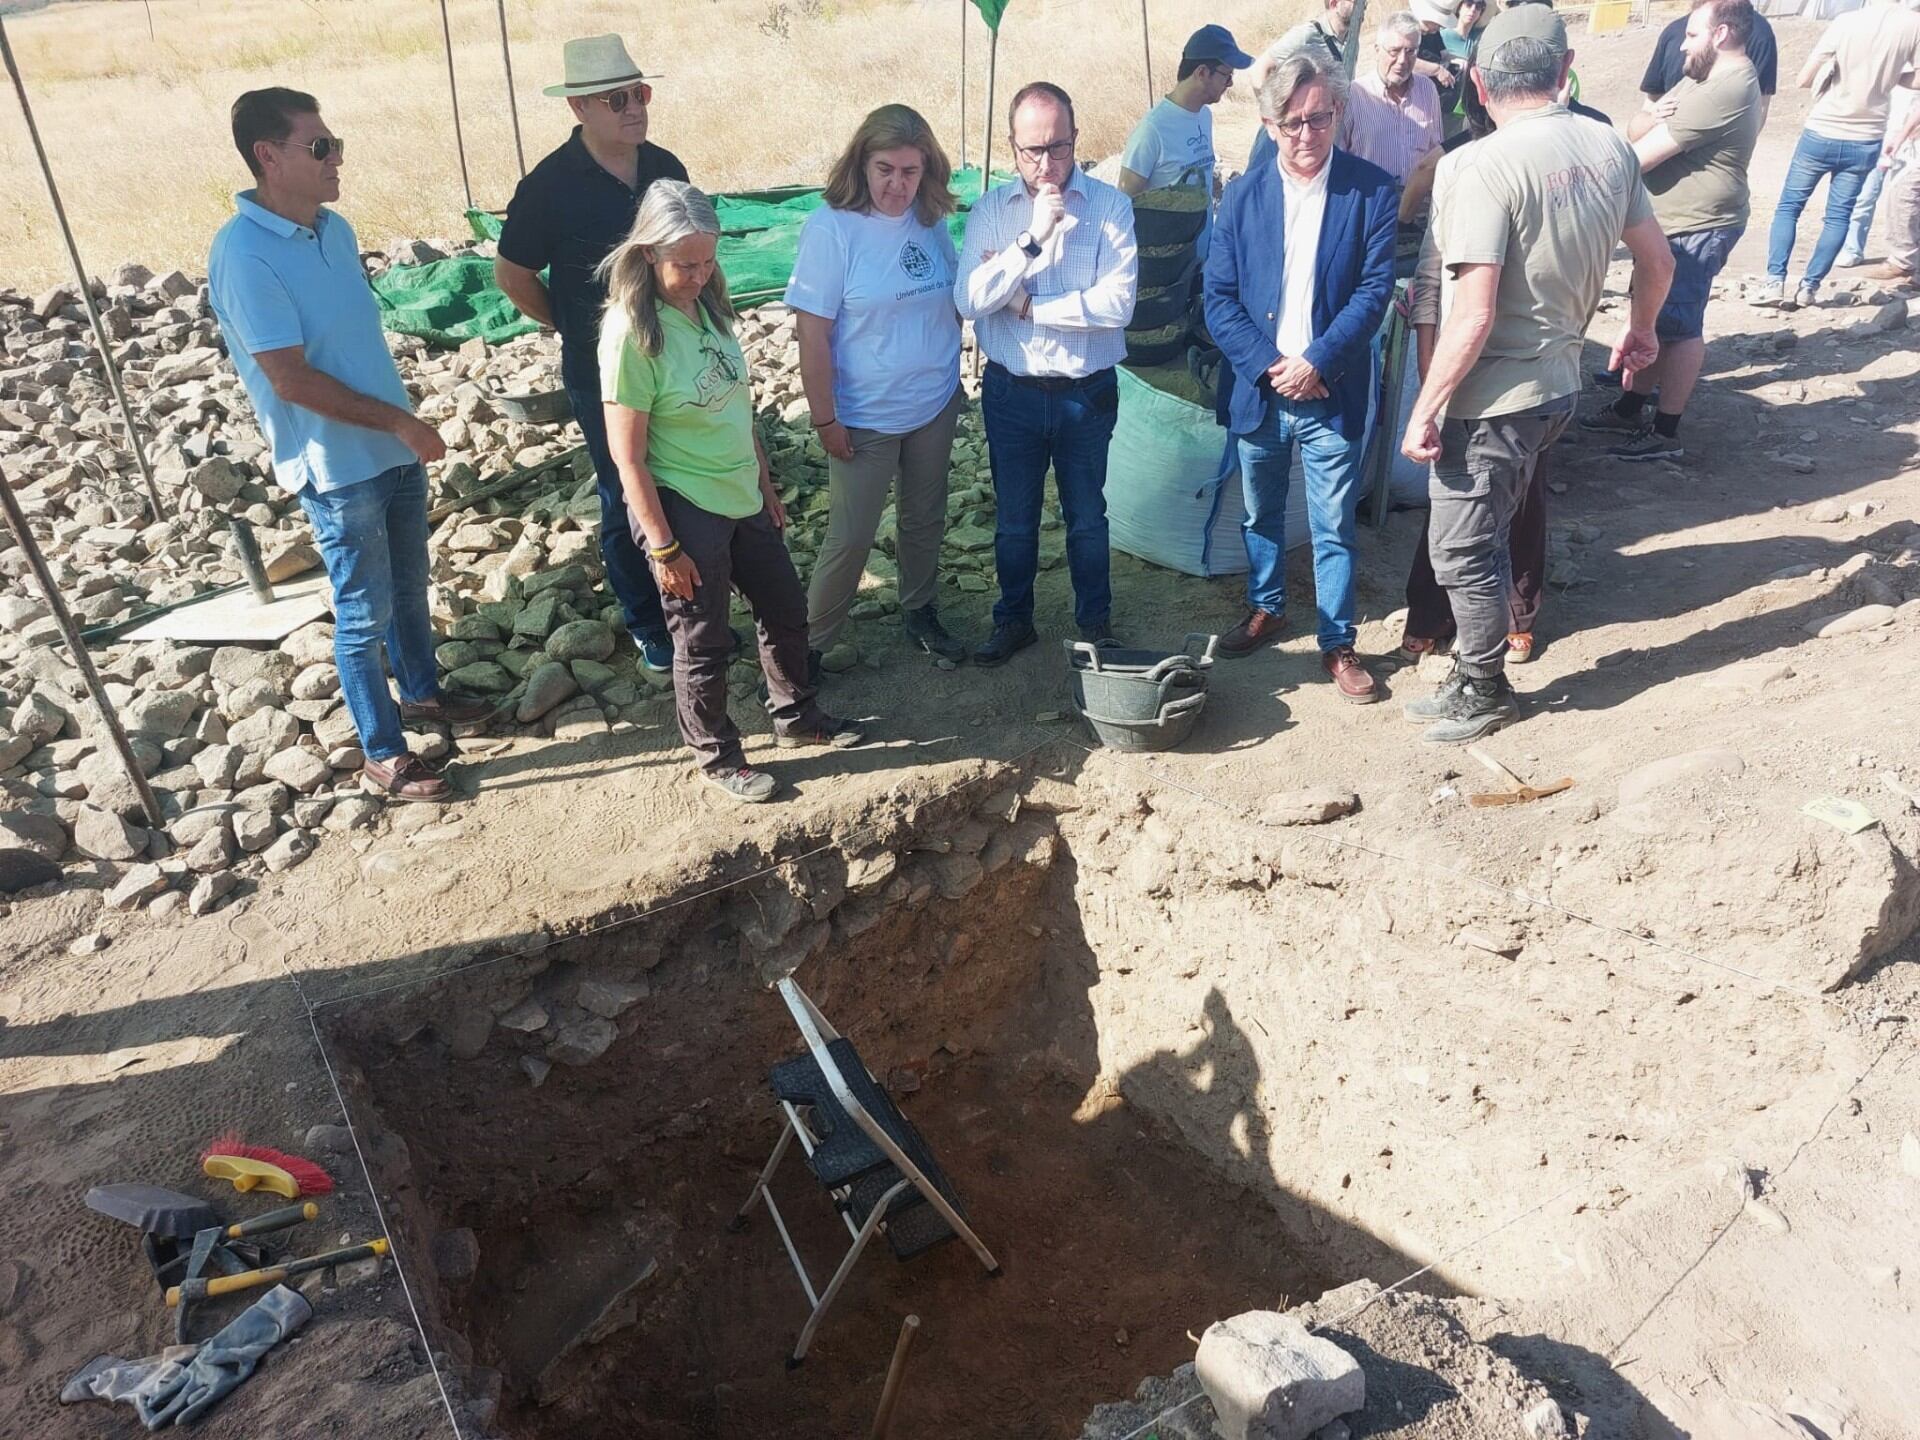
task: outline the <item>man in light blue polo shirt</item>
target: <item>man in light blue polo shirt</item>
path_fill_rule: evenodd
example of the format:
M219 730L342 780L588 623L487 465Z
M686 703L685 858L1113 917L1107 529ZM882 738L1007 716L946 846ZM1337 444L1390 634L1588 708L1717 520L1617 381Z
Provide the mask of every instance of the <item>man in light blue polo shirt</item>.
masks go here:
M216 235L208 264L212 304L271 451L277 482L300 497L334 588L336 665L364 755L363 788L399 800L440 801L451 797L448 782L406 749L402 719L467 729L493 713L491 703L439 693L428 608L426 462L441 459L446 450L436 431L416 417L381 331L378 312L350 225L324 204L338 199L343 142L324 125L314 97L282 87L244 93L232 107L233 141L258 183L235 197L238 212ZM397 709L388 687L382 644L401 691Z

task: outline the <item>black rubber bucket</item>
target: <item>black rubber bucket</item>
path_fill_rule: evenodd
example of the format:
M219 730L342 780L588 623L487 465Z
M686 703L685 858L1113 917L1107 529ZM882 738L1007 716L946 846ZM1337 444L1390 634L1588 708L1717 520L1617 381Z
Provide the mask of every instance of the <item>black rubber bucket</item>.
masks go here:
M1184 652L1173 653L1094 646L1086 642L1065 642L1075 707L1104 746L1131 751L1165 750L1181 743L1191 732L1204 706L1217 637L1197 633L1188 635Z

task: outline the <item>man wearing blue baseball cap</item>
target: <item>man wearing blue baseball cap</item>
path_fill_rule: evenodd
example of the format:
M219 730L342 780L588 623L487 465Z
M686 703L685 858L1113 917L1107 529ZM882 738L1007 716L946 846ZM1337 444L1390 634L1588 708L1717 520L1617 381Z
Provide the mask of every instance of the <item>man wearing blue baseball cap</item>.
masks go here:
M1177 72L1175 87L1133 128L1122 154L1117 187L1129 195L1178 184L1203 184L1217 197L1216 171L1211 106L1220 101L1232 85L1234 72L1251 66L1253 58L1239 48L1229 30L1212 23L1197 30L1186 42Z

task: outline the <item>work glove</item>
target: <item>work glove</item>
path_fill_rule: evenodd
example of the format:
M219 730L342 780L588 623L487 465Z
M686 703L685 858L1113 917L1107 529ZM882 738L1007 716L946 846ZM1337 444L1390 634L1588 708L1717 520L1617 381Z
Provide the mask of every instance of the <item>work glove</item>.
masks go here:
M156 1394L172 1393L186 1373L186 1366L198 1351L198 1345L177 1345L163 1350L160 1354L132 1361L109 1355L98 1356L71 1377L61 1391L61 1404L72 1404L94 1399L133 1405L145 1419Z
M275 1345L300 1329L312 1315L312 1307L299 1293L283 1285L276 1286L211 1338L205 1341L169 1391L154 1394L152 1408L140 1407L143 1421L151 1431L170 1424L188 1424L199 1418L251 1375L261 1358Z

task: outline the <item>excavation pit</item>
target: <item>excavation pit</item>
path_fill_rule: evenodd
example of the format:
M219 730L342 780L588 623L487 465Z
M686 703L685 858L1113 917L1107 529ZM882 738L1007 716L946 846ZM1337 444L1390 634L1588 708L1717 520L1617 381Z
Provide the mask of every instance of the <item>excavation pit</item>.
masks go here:
M874 918L843 917L796 974L932 1146L1005 1274L992 1280L960 1242L902 1263L878 1240L866 1253L797 1371L784 1363L809 1308L764 1209L742 1234L727 1229L780 1131L766 1071L800 1047L789 1012L764 985L763 943L782 922L736 897L679 919L670 936L643 924L552 946L540 957L335 1032L360 1069L372 1108L410 1154L409 1229L455 1273L430 1276L442 1318L501 1379L500 1431L518 1438L864 1434L903 1315L923 1318L897 1434L1074 1436L1091 1407L1188 1358L1194 1333L1220 1315L1316 1293L1336 1277L1297 1244L1266 1197L1201 1160L1186 1143L1102 1081L1085 992L1099 977L1073 910L1073 867L1045 820L1008 828L1028 852L985 873L979 856L921 851L931 874L983 873L963 897L882 900L890 878L843 903ZM847 1249L847 1231L793 1150L772 1189L818 1288ZM447 1256L457 1230L472 1231L480 1259L469 1280ZM609 1028L623 1032L588 1064L555 1063ZM470 1055L484 1013L495 1023ZM1192 1055L1197 1081L1213 1061Z
M923 1319L897 1435L1075 1437L1091 1409L1192 1358L1192 1337L1225 1315L1297 1301L1359 1277L1390 1282L1584 1174L1612 1165L1628 1193L1639 1157L1657 1167L1704 1124L1754 1124L1755 1101L1788 1094L1818 1058L1814 1017L1750 992L1623 964L1599 939L1288 831L1235 823L1148 788L1039 775L900 809L845 840L815 836L802 858L717 892L712 877L648 916L477 966L374 1007L326 1008L411 1275L473 1415L515 1439L865 1434L902 1316ZM859 1264L797 1371L784 1365L808 1308L764 1210L741 1235L727 1230L781 1130L767 1071L802 1047L772 981L790 972L849 1040L931 1145L1005 1274L994 1280L959 1242L903 1264L877 1241ZM1527 1294L1566 1237L1518 1231L1424 1277L1421 1288ZM825 1285L848 1240L827 1198L791 1153L773 1188L817 1286ZM1683 1046L1717 1047L1714 1068L1677 1084L1667 1059ZM1744 1034L1761 1006L1781 1044L1761 1051ZM733 856L734 875L775 857Z

